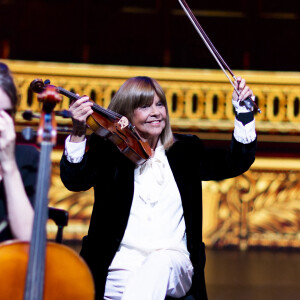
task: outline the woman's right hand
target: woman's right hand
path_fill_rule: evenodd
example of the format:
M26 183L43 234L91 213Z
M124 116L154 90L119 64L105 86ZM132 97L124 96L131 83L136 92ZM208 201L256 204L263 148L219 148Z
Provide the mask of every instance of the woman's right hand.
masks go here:
M75 101L74 101L70 104L69 111L72 114L73 128L70 141L73 142L80 142L84 140L86 131L86 121L87 119L93 112L92 108L91 108L93 104L90 100L88 96L83 96L83 97Z

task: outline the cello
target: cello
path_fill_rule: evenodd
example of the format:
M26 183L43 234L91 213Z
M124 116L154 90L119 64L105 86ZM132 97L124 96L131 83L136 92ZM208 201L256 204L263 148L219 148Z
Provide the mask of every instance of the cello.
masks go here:
M55 115L53 110L56 104L61 101L61 97L53 87L49 86L39 95L38 99L42 104L42 110L39 127L37 133L37 141L41 148L38 172L35 206L35 211L31 242L12 240L0 244L0 290L1 300L69 300L93 300L95 293L93 278L88 267L80 256L74 251L66 246L52 242L47 242L46 225L48 217L48 192L50 184L51 166L51 160L50 156L53 146L56 142L56 126Z

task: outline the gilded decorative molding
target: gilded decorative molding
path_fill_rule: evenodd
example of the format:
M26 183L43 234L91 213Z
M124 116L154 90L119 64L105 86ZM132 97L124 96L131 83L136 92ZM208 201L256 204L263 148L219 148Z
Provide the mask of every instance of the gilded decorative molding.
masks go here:
M244 174L238 177L218 182L207 182L203 184L204 196L204 239L207 245L219 247L228 246L238 246L242 249L252 246L285 247L300 248L300 159L257 159L252 168Z
M16 121L21 126L24 122L21 113L29 108L35 112L39 111L39 105L35 96L29 90L30 83L34 78L50 79L52 84L71 90L81 95L88 95L97 103L102 106L107 107L113 94L126 79L133 76L144 75L157 79L165 90L173 126L182 129L193 129L227 131L232 130L234 114L231 103L232 88L223 73L219 70L181 69L96 65L16 61L6 61L14 74L20 95L20 102ZM236 74L245 77L257 97L262 113L256 115L256 127L260 132L269 133L295 134L300 132L300 78L299 73L291 72L269 72L247 71L235 71ZM59 109L67 109L70 101L64 97ZM70 124L69 120L57 118L61 124Z

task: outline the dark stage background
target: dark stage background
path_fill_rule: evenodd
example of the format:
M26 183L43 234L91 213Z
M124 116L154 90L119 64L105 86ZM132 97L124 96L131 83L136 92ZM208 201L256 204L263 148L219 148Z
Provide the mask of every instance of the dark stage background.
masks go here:
M101 64L174 67L193 68L219 68L176 0L26 0L0 0L0 58L19 60L70 62ZM300 5L298 0L233 0L229 1L219 0L212 1L188 0L188 4L211 40L232 69L299 71L300 67L300 44L299 39L300 25L299 10Z

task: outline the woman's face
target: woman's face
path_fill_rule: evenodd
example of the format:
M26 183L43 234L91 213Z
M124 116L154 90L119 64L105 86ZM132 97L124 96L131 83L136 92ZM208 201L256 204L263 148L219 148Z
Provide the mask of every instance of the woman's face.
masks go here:
M155 93L154 99L151 105L139 107L134 110L132 119L132 123L135 127L142 139L146 140L149 144L153 150L156 146L159 138L162 132L166 125L166 109L165 107L157 95Z
M8 114L11 114L12 112L12 105L10 100L8 96L3 90L4 89L0 88L0 110L4 110L7 111Z

